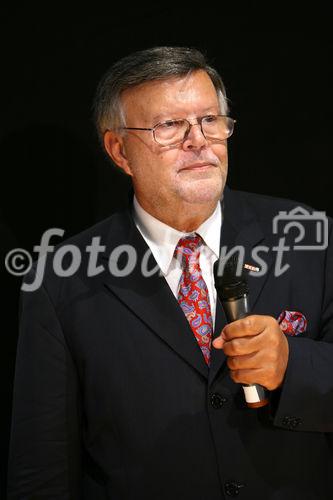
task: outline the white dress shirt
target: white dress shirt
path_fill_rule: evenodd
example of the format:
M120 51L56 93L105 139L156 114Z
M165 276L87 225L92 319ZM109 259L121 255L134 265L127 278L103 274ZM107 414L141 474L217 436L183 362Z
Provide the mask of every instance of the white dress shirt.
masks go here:
M205 244L202 248L200 253L199 262L202 272L203 277L207 285L213 322L213 327L215 324L216 300L216 290L214 284L213 265L219 257L220 245L220 237L222 220L221 205L218 203L213 214L194 231L190 233L183 233L167 225L146 212L140 205L134 195L134 220L137 227L150 248L153 255L174 296L178 298L178 289L180 280L182 273L181 263L174 256L174 251L180 238L191 235L195 233L201 236Z

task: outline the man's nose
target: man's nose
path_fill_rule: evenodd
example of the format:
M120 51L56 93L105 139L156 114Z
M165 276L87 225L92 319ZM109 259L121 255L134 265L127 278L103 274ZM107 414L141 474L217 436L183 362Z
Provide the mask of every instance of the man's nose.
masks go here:
M202 131L201 124L197 122L198 123L190 123L190 128L184 141L183 146L184 149L198 149L203 147L207 145L207 141Z

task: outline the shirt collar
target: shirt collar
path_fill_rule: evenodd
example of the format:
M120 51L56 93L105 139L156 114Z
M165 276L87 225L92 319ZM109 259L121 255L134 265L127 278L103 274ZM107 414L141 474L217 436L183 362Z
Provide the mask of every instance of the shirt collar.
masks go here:
M133 200L134 218L137 227L148 244L161 271L166 275L168 273L175 249L179 239L189 234L197 233L201 236L208 247L218 259L220 250L220 236L222 219L221 204L218 203L212 215L201 224L196 230L191 233L184 233L169 226L157 219L144 210L139 203L135 195Z

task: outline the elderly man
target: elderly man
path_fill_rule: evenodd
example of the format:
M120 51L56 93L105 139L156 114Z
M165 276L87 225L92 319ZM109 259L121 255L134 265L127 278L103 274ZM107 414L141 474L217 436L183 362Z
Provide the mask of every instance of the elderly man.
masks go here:
M220 77L197 50L178 47L158 47L133 54L115 63L100 83L94 103L98 133L108 155L132 179L134 194L130 207L66 242L82 251L81 267L71 278L58 277L49 255L43 283L36 291L23 293L20 337L17 358L9 472L9 498L47 498L131 500L215 500L237 496L246 499L316 500L333 497L333 483L329 473L333 466L333 323L332 248L293 251L288 236L272 230L272 221L281 211L289 212L297 207L293 202L229 190L227 186L227 141L233 132L234 120L229 116L225 90ZM228 324L214 285L213 265L222 253L222 249L243 248L252 315ZM259 384L266 389L269 404L255 409L245 404L242 384ZM100 245L99 266L92 274L87 250L97 238ZM284 257L285 267L277 273L276 261Z

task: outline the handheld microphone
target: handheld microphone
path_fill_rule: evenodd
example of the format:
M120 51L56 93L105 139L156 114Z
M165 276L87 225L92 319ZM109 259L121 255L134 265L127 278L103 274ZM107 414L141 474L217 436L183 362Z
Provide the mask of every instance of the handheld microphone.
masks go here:
M249 288L243 272L238 277L237 273L238 261L237 257L234 253L228 260L225 265L221 276L219 272L219 260L215 262L214 267L215 288L216 288L218 297L222 303L223 309L226 315L228 323L232 322L250 315L250 309L248 300ZM268 399L266 389L262 386L258 384L242 384L246 402L248 407L252 408L256 408L264 406L268 404Z

